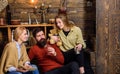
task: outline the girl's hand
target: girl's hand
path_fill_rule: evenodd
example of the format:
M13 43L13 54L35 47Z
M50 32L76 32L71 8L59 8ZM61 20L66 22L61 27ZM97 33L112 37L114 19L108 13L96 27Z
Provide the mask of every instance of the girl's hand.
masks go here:
M75 49L77 49L79 51L83 50L82 49L82 44L77 44L79 45L76 45Z

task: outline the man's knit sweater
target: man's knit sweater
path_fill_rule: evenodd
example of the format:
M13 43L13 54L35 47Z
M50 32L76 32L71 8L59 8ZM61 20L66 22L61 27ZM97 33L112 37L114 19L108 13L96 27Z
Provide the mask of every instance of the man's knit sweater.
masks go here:
M64 63L64 58L61 51L60 50L57 46L53 44L53 45L50 46L53 47L55 50L57 54L56 55L56 56L51 55L47 55L47 50L46 52L47 48L41 48L36 45L35 45L32 47L31 48L29 51L28 55L31 60L34 59L37 61L38 65L41 69L41 71L46 72L56 68L62 67Z

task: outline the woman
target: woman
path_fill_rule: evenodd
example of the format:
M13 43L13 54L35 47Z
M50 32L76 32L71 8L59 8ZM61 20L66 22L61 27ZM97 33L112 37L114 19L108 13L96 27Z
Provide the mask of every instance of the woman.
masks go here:
M39 74L37 70L35 66L34 67L30 65L29 59L26 51L26 48L23 42L27 41L28 37L27 31L25 27L17 27L14 32L14 41L11 42L6 45L4 49L3 53L1 57L0 64L0 74L33 74L31 73L35 74ZM36 70L34 70L35 68Z
M78 63L80 67L79 69L81 74L85 73L84 69L84 65L83 52L83 48L87 47L86 46L86 45L83 39L81 29L78 27L73 24L75 23L70 23L68 20L67 16L62 14L61 14L57 16L56 15L55 22L56 26L59 31L58 32L60 38L62 42L62 46L61 44L60 48L64 55L65 59L65 64L71 62L71 61L75 61L75 59Z

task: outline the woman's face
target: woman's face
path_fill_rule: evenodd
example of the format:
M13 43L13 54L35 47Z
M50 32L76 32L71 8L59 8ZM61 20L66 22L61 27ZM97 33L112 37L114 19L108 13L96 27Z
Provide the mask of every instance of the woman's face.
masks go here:
M62 20L59 18L57 18L56 21L56 25L59 29L63 29L64 28L64 24Z
M23 30L23 32L20 36L19 39L23 42L27 41L28 39L28 34L26 30Z

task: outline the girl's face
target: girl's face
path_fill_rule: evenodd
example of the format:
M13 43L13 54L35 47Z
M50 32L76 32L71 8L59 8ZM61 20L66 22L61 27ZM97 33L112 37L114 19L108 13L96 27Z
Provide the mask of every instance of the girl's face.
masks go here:
M28 39L28 34L26 30L23 30L23 32L20 36L19 39L23 42L27 41Z
M56 21L56 25L59 29L63 29L64 28L64 24L62 20L59 18L57 18Z

